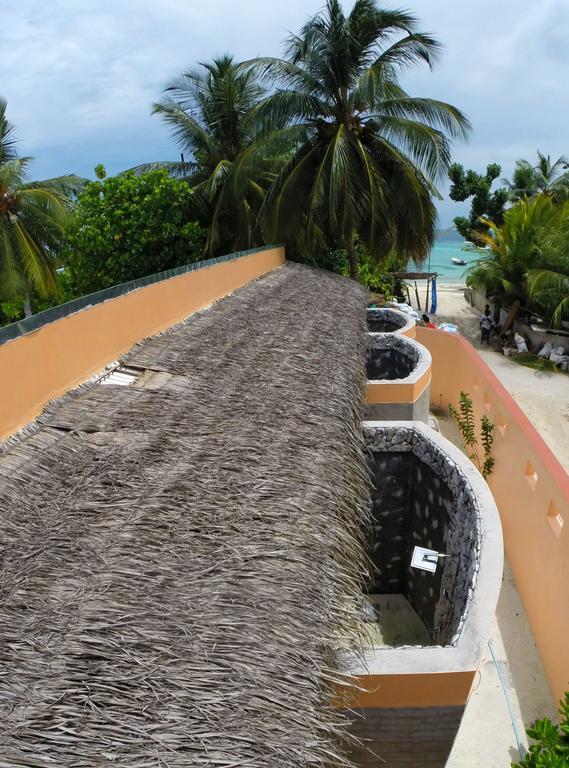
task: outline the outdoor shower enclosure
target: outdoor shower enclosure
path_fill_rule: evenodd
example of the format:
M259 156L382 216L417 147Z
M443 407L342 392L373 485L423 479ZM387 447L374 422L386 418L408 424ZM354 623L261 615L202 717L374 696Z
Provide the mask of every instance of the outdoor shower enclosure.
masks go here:
M354 696L365 717L353 719L352 728L366 743L352 755L359 766L443 768L460 724L464 708L487 642L490 622L495 610L502 574L502 540L498 514L487 484L465 455L440 435L420 422L364 422L363 429L367 458L372 478L372 529L368 548L372 565L366 599L372 610L366 610L367 646L364 661L346 655L346 665L363 689ZM433 553L424 560L414 549L419 546Z
M415 338L415 321L411 316L393 308L388 307L376 308L367 308L367 321L368 331L372 333L396 333L400 335L404 335L410 338Z
M400 419L428 421L429 409L429 388L431 377L431 356L427 349L413 340L401 335L390 333L368 333L366 360L367 382L365 415L367 419L386 420Z

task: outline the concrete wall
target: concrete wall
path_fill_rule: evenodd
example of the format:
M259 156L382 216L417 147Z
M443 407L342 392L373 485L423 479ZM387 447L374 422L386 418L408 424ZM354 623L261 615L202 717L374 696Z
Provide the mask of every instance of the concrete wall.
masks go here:
M386 767L399 766L403 768L441 768L447 761L464 712L464 705L432 707L366 709L361 711L362 720L357 732L366 745L351 751L351 758L359 768L377 768L380 764Z
M554 698L558 700L569 686L569 476L511 396L469 343L463 337L420 327L417 338L430 350L433 360L433 374L431 388L431 403L446 410L449 403L457 404L461 389L472 397L477 420L485 413L496 426L494 450L496 465L488 481L500 512L504 535L505 550L540 653ZM567 425L560 425L559 429L567 429Z
M366 390L365 418L372 420L419 420L427 422L429 413L429 387L431 376L431 359L428 350L407 337L395 334L368 333L368 360L371 359L368 368L368 374L380 376L386 372L390 378L368 378ZM402 378L393 378L394 374Z
M547 342L551 343L555 347L563 346L565 354L569 354L569 332L564 331L552 332L547 332L535 331L529 326L519 321L515 321L515 330L529 340L529 346L530 350L536 352L540 350L543 345Z
M252 280L282 265L285 259L284 248L278 247L255 252L237 259L209 266L138 289L62 318L0 345L0 369L3 374L0 380L0 439L5 438L35 418L50 400L82 382L117 358L139 340L163 330Z

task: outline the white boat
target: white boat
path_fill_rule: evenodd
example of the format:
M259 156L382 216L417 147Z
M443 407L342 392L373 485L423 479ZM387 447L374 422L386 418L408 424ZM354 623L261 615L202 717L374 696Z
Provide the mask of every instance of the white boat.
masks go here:
M452 257L451 260L453 264L458 265L466 265L466 261L463 259L456 257Z

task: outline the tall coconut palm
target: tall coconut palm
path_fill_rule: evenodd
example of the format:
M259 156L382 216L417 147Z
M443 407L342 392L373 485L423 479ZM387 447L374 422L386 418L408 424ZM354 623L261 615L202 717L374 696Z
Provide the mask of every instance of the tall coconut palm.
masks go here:
M20 299L26 302L26 314L29 314L29 294L33 290L43 297L57 294L54 257L67 223L71 204L71 197L81 186L82 180L75 176L67 176L41 181L28 181L28 169L32 158L26 157L18 158L15 150L12 125L6 120L6 102L0 99L0 296L5 299Z
M377 257L393 250L420 263L428 252L434 238L436 214L433 198L437 196L436 184L445 174L450 161L450 138L465 138L470 123L458 109L442 101L408 96L397 80L402 68L419 63L434 64L440 48L433 36L417 31L417 19L407 12L380 9L374 0L357 0L348 16L343 13L339 0L328 0L323 11L308 21L299 34L289 38L285 59L261 58L247 64L255 73L277 86L253 111L256 119L283 130L288 126L299 143L267 195L261 214L268 239L293 239L299 229L319 227L333 244L348 251L352 276L357 275L355 240L358 236Z
M267 187L274 177L279 160L268 147L269 139L260 140L260 124L255 115L254 108L265 92L252 72L241 69L231 56L223 56L179 76L166 89L166 96L153 106L153 113L161 116L170 127L180 149L188 158L179 162L156 163L138 167L139 171L154 167L166 167L172 173L187 178L203 206L208 232L206 251L210 256L224 249L234 250L251 247L259 243L257 218Z

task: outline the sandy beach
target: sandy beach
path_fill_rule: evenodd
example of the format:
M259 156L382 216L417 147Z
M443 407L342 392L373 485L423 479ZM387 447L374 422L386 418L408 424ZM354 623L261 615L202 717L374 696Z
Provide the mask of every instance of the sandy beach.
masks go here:
M569 471L569 375L560 373L540 372L522 366L503 356L498 340L492 340L490 347L481 347L479 340L479 312L469 306L464 297L464 287L456 284L441 284L438 288L438 312L435 319L437 323L446 321L455 323L461 332L477 349L486 363L500 380L523 410L567 471Z

